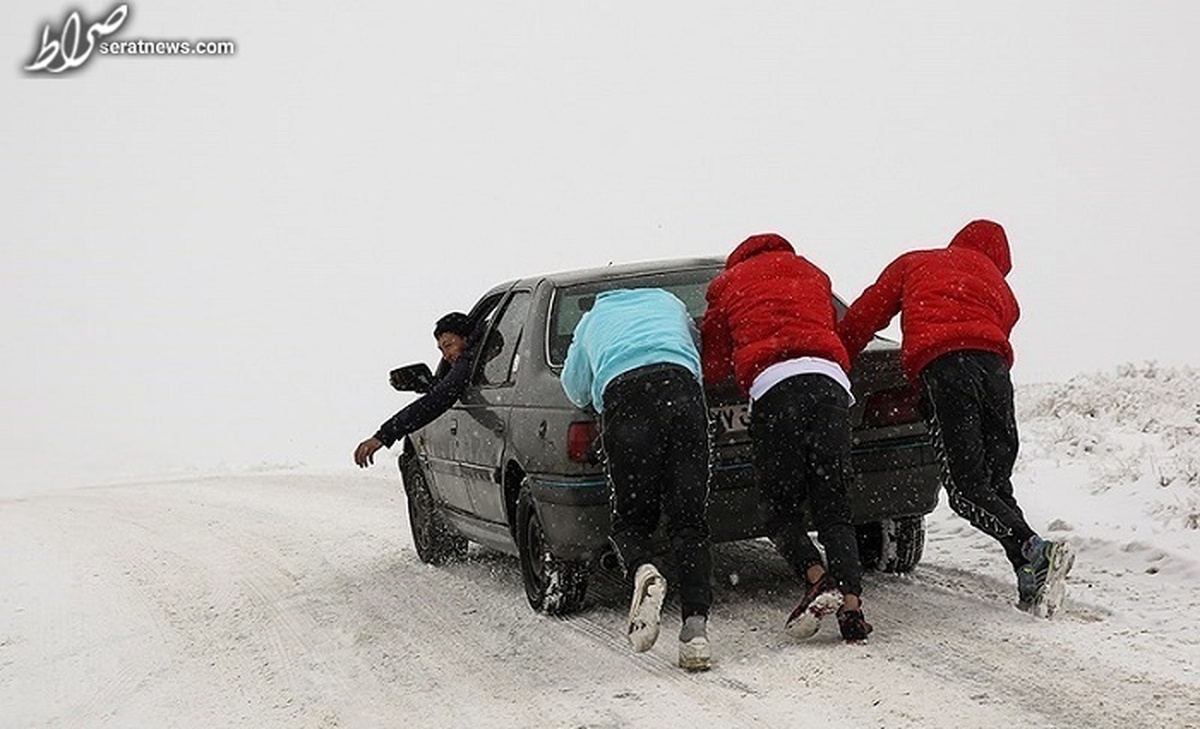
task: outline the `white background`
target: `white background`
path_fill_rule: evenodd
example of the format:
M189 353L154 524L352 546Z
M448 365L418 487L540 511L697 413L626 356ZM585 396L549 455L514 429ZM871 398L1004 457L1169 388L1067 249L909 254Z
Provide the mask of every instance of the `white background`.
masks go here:
M1199 308L1193 216L1200 193L1195 34L1200 8L1187 2L962 4L722 3L328 3L148 2L133 4L118 39L234 39L234 57L99 57L65 79L24 75L46 22L60 28L69 6L20 0L7 4L1 39L0 169L4 204L0 222L0 454L3 493L145 475L260 466L346 466L354 446L405 401L385 384L392 365L434 358L431 323L501 280L538 272L686 255L724 255L749 233L777 229L830 274L842 296L855 297L894 256L911 247L941 246L972 217L992 217L1008 228L1015 268L1010 278L1025 313L1015 333L1017 382L1056 380L1129 362L1196 364L1200 351L1189 317ZM89 1L77 5L87 21L101 19L113 6Z

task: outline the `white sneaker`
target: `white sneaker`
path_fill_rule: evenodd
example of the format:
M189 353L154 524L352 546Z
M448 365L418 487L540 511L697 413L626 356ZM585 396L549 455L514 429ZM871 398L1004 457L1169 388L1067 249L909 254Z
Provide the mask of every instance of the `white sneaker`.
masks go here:
M661 611L667 588L667 583L665 579L653 564L645 563L639 567L635 575L633 591L627 627L627 635L632 648L637 652L645 652L653 646L660 632Z
M706 631L706 619L702 616L692 616L685 622L680 635L679 658L679 666L688 671L704 671L711 669L711 653Z

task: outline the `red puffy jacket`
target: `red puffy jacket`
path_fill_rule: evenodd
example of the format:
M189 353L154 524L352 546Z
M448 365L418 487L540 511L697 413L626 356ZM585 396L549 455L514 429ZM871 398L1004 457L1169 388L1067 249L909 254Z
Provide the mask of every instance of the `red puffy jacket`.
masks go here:
M707 290L708 307L702 323L702 364L705 382L714 385L734 373L743 392L747 392L756 377L766 368L778 362L804 356L820 357L837 363L849 372L849 358L836 330L836 319L829 276L804 258L797 255L789 242L777 234L767 233L749 237L730 254L723 272L714 279Z
M1012 266L1006 234L1000 224L978 219L963 227L946 248L914 251L902 255L885 268L877 281L866 289L853 304L837 328L851 357L856 357L876 333L901 311L902 343L901 362L908 377L915 382L922 369L940 355L959 350L984 350L1002 355L1011 367L1014 354L1008 337L1019 316L1019 306L1005 279Z

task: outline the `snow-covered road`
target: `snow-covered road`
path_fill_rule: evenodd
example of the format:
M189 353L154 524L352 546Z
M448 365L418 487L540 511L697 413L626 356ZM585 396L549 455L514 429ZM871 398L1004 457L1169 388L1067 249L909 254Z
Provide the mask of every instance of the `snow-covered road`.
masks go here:
M516 559L472 548L470 560L438 569L423 565L412 550L399 483L386 468L361 473L248 475L71 490L0 502L0 528L5 545L0 577L0 726L556 727L693 726L1067 727L1200 726L1200 654L1195 631L1200 595L1194 562L1158 550L1071 536L1080 553L1064 612L1052 621L1037 620L1010 607L1012 583L997 549L943 507L930 516L926 557L912 576L869 575L864 596L876 632L867 645L844 646L831 624L809 643L791 643L779 630L782 619L800 597L800 588L764 541L720 546L716 556L716 600L711 627L716 666L710 673L689 675L674 667L678 606L669 607L662 638L649 654L632 654L620 635L627 591L615 578L599 575L582 614L563 620L532 613L524 599Z

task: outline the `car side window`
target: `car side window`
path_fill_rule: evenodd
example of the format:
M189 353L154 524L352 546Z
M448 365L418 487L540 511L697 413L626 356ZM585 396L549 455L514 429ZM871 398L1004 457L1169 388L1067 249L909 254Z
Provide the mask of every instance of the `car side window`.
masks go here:
M612 278L566 286L555 291L551 308L547 342L550 365L555 367L563 365L576 326L598 293L617 288L663 288L684 302L689 314L697 324L701 321L707 307L706 292L711 279L722 269L714 266L677 271Z
M498 306L504 297L505 292L497 292L479 301L469 315L470 318L476 331L486 331L491 325L495 318Z
M480 362L476 368L473 384L485 386L506 384L511 382L516 369L516 351L531 303L531 294L526 291L518 291L513 294L499 314L498 320L489 328L480 353Z
M503 299L507 291L501 291L490 294L477 302L468 315L474 332L485 332L490 326L495 317L498 306ZM446 375L450 368L450 364L445 359L441 359L434 374L435 381L440 379Z

